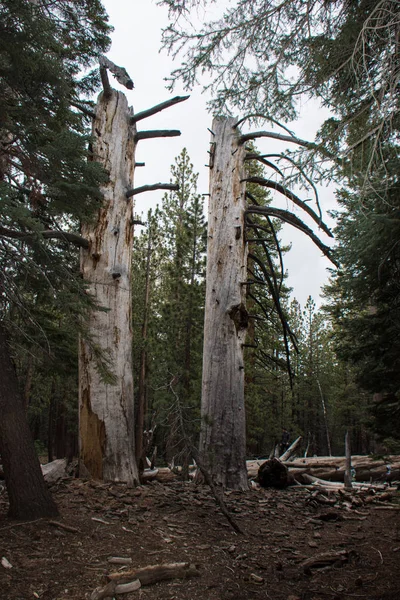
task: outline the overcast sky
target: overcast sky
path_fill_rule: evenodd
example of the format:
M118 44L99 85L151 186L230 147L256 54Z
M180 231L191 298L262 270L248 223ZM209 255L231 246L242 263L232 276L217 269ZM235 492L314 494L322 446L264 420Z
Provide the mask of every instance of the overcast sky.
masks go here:
M167 23L167 12L164 7L157 6L155 0L102 0L114 29L112 36L112 47L107 56L115 63L126 68L136 85L133 91L124 90L135 112L139 112L171 97L164 80L174 67L171 57L160 51L161 30ZM187 148L195 169L199 174L199 193L208 193L208 169L204 166L207 162L210 134L207 128L211 127L212 118L206 109L206 99L200 88L191 91L189 100L138 123L138 129L181 129L182 135L177 138L143 140L139 144L136 156L137 161L146 162L146 167L135 170L135 186L159 182L170 182L170 166L183 147ZM305 235L285 224L283 236L284 242L292 244L292 250L285 256L285 267L289 273L289 285L293 287L293 294L303 305L310 293L318 305L320 288L327 280L327 269L331 266L329 262ZM311 140L326 115L313 101L303 104L301 119L290 125L298 137ZM149 207L154 207L161 202L162 191L145 193L137 197L135 212L145 216ZM335 207L333 189L320 189L319 193L325 221L332 226L327 211ZM256 143L261 152L283 151L284 145L265 139ZM272 205L293 210L293 204L278 197ZM182 95L188 93L177 87L172 95ZM295 213L306 222L301 210L296 208ZM321 233L320 238L329 245L330 240ZM113 85L118 89L118 85L114 80Z

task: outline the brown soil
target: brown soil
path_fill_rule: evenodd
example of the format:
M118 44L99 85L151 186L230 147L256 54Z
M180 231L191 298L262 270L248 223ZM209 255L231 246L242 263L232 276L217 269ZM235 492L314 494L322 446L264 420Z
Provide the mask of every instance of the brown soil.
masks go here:
M400 511L371 505L346 510L345 506L322 506L311 501L308 490L292 488L286 490L260 489L242 493L230 493L225 496L226 504L244 534L236 534L218 508L206 487L175 481L163 484L155 482L133 490L120 485L69 479L52 488L61 513L60 522L79 531L68 531L43 520L27 523L9 521L6 517L7 503L5 490L0 495L0 560L4 556L13 568L0 565L0 599L5 600L78 600L89 599L93 589L104 583L104 575L119 568L108 565L109 556L132 557L134 567L176 562L190 562L198 565L201 575L195 578L160 582L117 598L124 600L142 599L147 600L244 600L248 599L295 600L345 600L349 599L400 600ZM305 559L329 551L338 552L338 560L329 567L307 569L301 564ZM388 506L400 507L396 496Z

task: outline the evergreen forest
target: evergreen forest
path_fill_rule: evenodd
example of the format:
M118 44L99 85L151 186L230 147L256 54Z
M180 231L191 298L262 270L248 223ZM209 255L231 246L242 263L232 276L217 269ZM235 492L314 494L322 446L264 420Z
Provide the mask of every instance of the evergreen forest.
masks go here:
M247 459L272 456L286 428L292 441L302 436L301 456L343 456L345 433L349 432L353 454L400 454L400 293L399 12L395 0L322 1L230 0L216 21L211 18L195 33L190 27L190 13L213 3L203 0L160 0L170 14L163 33L163 48L174 56L176 67L169 78L170 91L179 84L189 91L204 85L210 96L210 117L234 115L257 129L275 131L284 139L296 137L284 125L301 117L301 97L315 98L331 113L314 140L300 140L287 154L246 161L246 197L254 208L247 217L246 332L243 367ZM112 25L100 0L0 0L0 454L11 504L10 515L27 518L58 514L45 486L37 493L41 473L37 457L46 462L65 457L72 461L79 456L79 347L84 339L104 385L115 385L112 363L89 329L90 315L109 312L110 308L99 304L81 273L80 254L89 249L84 233L102 210L109 172L94 156L92 122L98 92L108 92L100 65L110 47ZM201 409L203 364L214 357L203 355L208 233L206 212L209 198L198 190L198 174L185 147L171 163L169 187L150 211L133 221L132 263L124 266L131 278L132 352L135 451L140 473L151 453L156 465L181 465L185 474L195 455L205 418ZM284 191L289 206L301 189L311 196L317 184L333 184L337 191L332 245L324 252L332 259L329 282L324 286L321 305L310 295L303 306L294 297L284 257L293 250L281 240L284 221L311 235L301 219L273 209L274 193ZM33 477L36 472L33 497L20 498L14 487ZM246 144L247 155L259 155L257 139Z

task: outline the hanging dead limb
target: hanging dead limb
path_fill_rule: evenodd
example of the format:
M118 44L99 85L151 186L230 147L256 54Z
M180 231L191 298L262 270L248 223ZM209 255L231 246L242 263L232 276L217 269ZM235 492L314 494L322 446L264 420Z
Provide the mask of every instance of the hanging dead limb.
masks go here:
M164 190L179 191L179 185L175 184L163 183L157 183L155 184L151 184L142 186L128 190L125 195L128 199L133 196L144 192L158 190Z
M323 244L310 228L306 225L297 217L295 215L288 211L271 207L263 207L251 206L246 210L246 214L263 214L278 218L290 224L304 233L308 236L331 262L338 268L339 264L333 256L333 252L331 248Z
M254 183L272 189L274 189L291 200L295 204L304 210L321 228L329 237L333 237L332 233L326 225L322 222L321 217L316 214L308 205L286 187L272 180L265 179L261 177L249 177L243 180L244 181L250 183Z
M88 248L89 244L88 240L77 234L68 232L48 230L32 233L16 231L0 226L0 237L3 237L22 240L28 243L36 241L41 237L45 239L56 239L70 243L83 248Z
M297 169L302 177L303 177L314 191L316 205L317 205L320 218L322 219L322 211L320 205L318 193L317 189L311 178L310 178L295 160L288 156L283 154L270 154L256 155L249 154L249 160L253 158L259 160L265 164L271 167L281 174L284 179L285 177L277 167L274 163L272 163L265 159L272 158L283 159L291 163L295 169Z
M289 378L290 387L293 388L293 375L291 370L290 357L290 350L289 346L288 335L292 338L292 333L281 306L279 296L277 294L268 272L263 262L258 257L253 254L249 253L248 257L258 264L268 284L269 290L273 299L282 327L284 342L286 357L286 367ZM268 252L266 255L267 259L271 262Z
M178 96L174 97L155 106L146 110L142 111L131 117L131 124L138 122L138 121L149 117L169 107L179 103L187 100L191 96L187 95L188 96Z
M286 335L287 333L290 337L292 342L297 352L297 344L294 336L283 313L280 303L280 292L283 279L283 262L280 250L279 242L275 235L275 240L280 257L281 275L279 286L277 280L274 265L271 259L270 253L264 241L262 241L258 231L258 225L252 222L248 216L247 218L247 225L253 228L264 250L265 256L267 260L269 268L269 273L260 259L254 256L254 258L261 270L265 278L276 309L283 328L285 347L287 355L287 366L290 382L292 384L288 341ZM270 219L269 223L272 228L272 226Z
M274 170L284 179L284 175L280 169L273 163L265 159L265 156L254 153L248 153L250 154L246 154L245 158L246 162L248 160L257 160L268 167L272 168Z
M136 142L145 139L149 139L163 137L176 137L181 135L181 132L178 130L147 130L141 131L136 133L135 140Z
M103 55L99 56L99 62L101 69L108 70L113 74L115 78L119 83L125 87L130 90L134 88L134 84L132 80L127 72L125 68L117 66L113 62Z
M276 250L278 253L280 268L280 279L278 289L280 293L284 277L284 269L283 258L278 237L277 237L274 225L270 217L266 216L267 221L269 226L269 230L263 226L257 224L253 224L255 228L263 229L261 230L266 231L270 231L272 234ZM259 206L259 204L254 196L250 192L246 191L246 197L252 201L254 205ZM250 220L247 218L247 222L249 225Z

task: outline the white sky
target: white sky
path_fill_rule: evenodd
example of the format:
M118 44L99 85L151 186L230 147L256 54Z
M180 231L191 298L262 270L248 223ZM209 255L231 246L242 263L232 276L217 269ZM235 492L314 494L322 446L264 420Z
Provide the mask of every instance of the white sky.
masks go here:
M149 108L171 97L170 91L166 90L164 78L168 76L174 67L171 57L160 51L161 30L168 22L166 9L156 5L155 0L102 0L114 29L112 37L112 47L107 56L115 63L126 68L136 87L133 91L124 90L135 112ZM205 166L208 161L208 154L210 134L207 128L211 126L212 116L206 111L206 99L199 89L195 89L188 100L138 123L138 129L181 129L181 137L149 140L143 140L139 144L136 156L137 162L146 162L146 168L136 168L135 186L159 182L170 182L170 165L185 146L194 165L194 170L199 173L198 193L208 193L208 170ZM318 305L320 288L327 280L327 268L331 267L330 263L306 236L289 225L284 226L283 243L292 243L292 249L285 257L285 267L289 273L288 283L293 289L293 294L303 305L310 293ZM314 102L308 102L303 106L301 119L289 126L300 138L312 140L315 132L326 115ZM148 209L161 202L163 191L148 192L137 197L135 212L145 216ZM326 211L335 208L333 189L320 189L319 194L325 222L332 225ZM256 143L261 152L279 152L285 148L284 144L265 139ZM277 198L273 206L293 209L292 203ZM177 87L172 95L184 95L188 93ZM310 225L300 209L296 209L296 214ZM320 238L329 246L330 240L322 233ZM118 88L118 84L113 80L112 85ZM304 198L304 192L298 194Z

